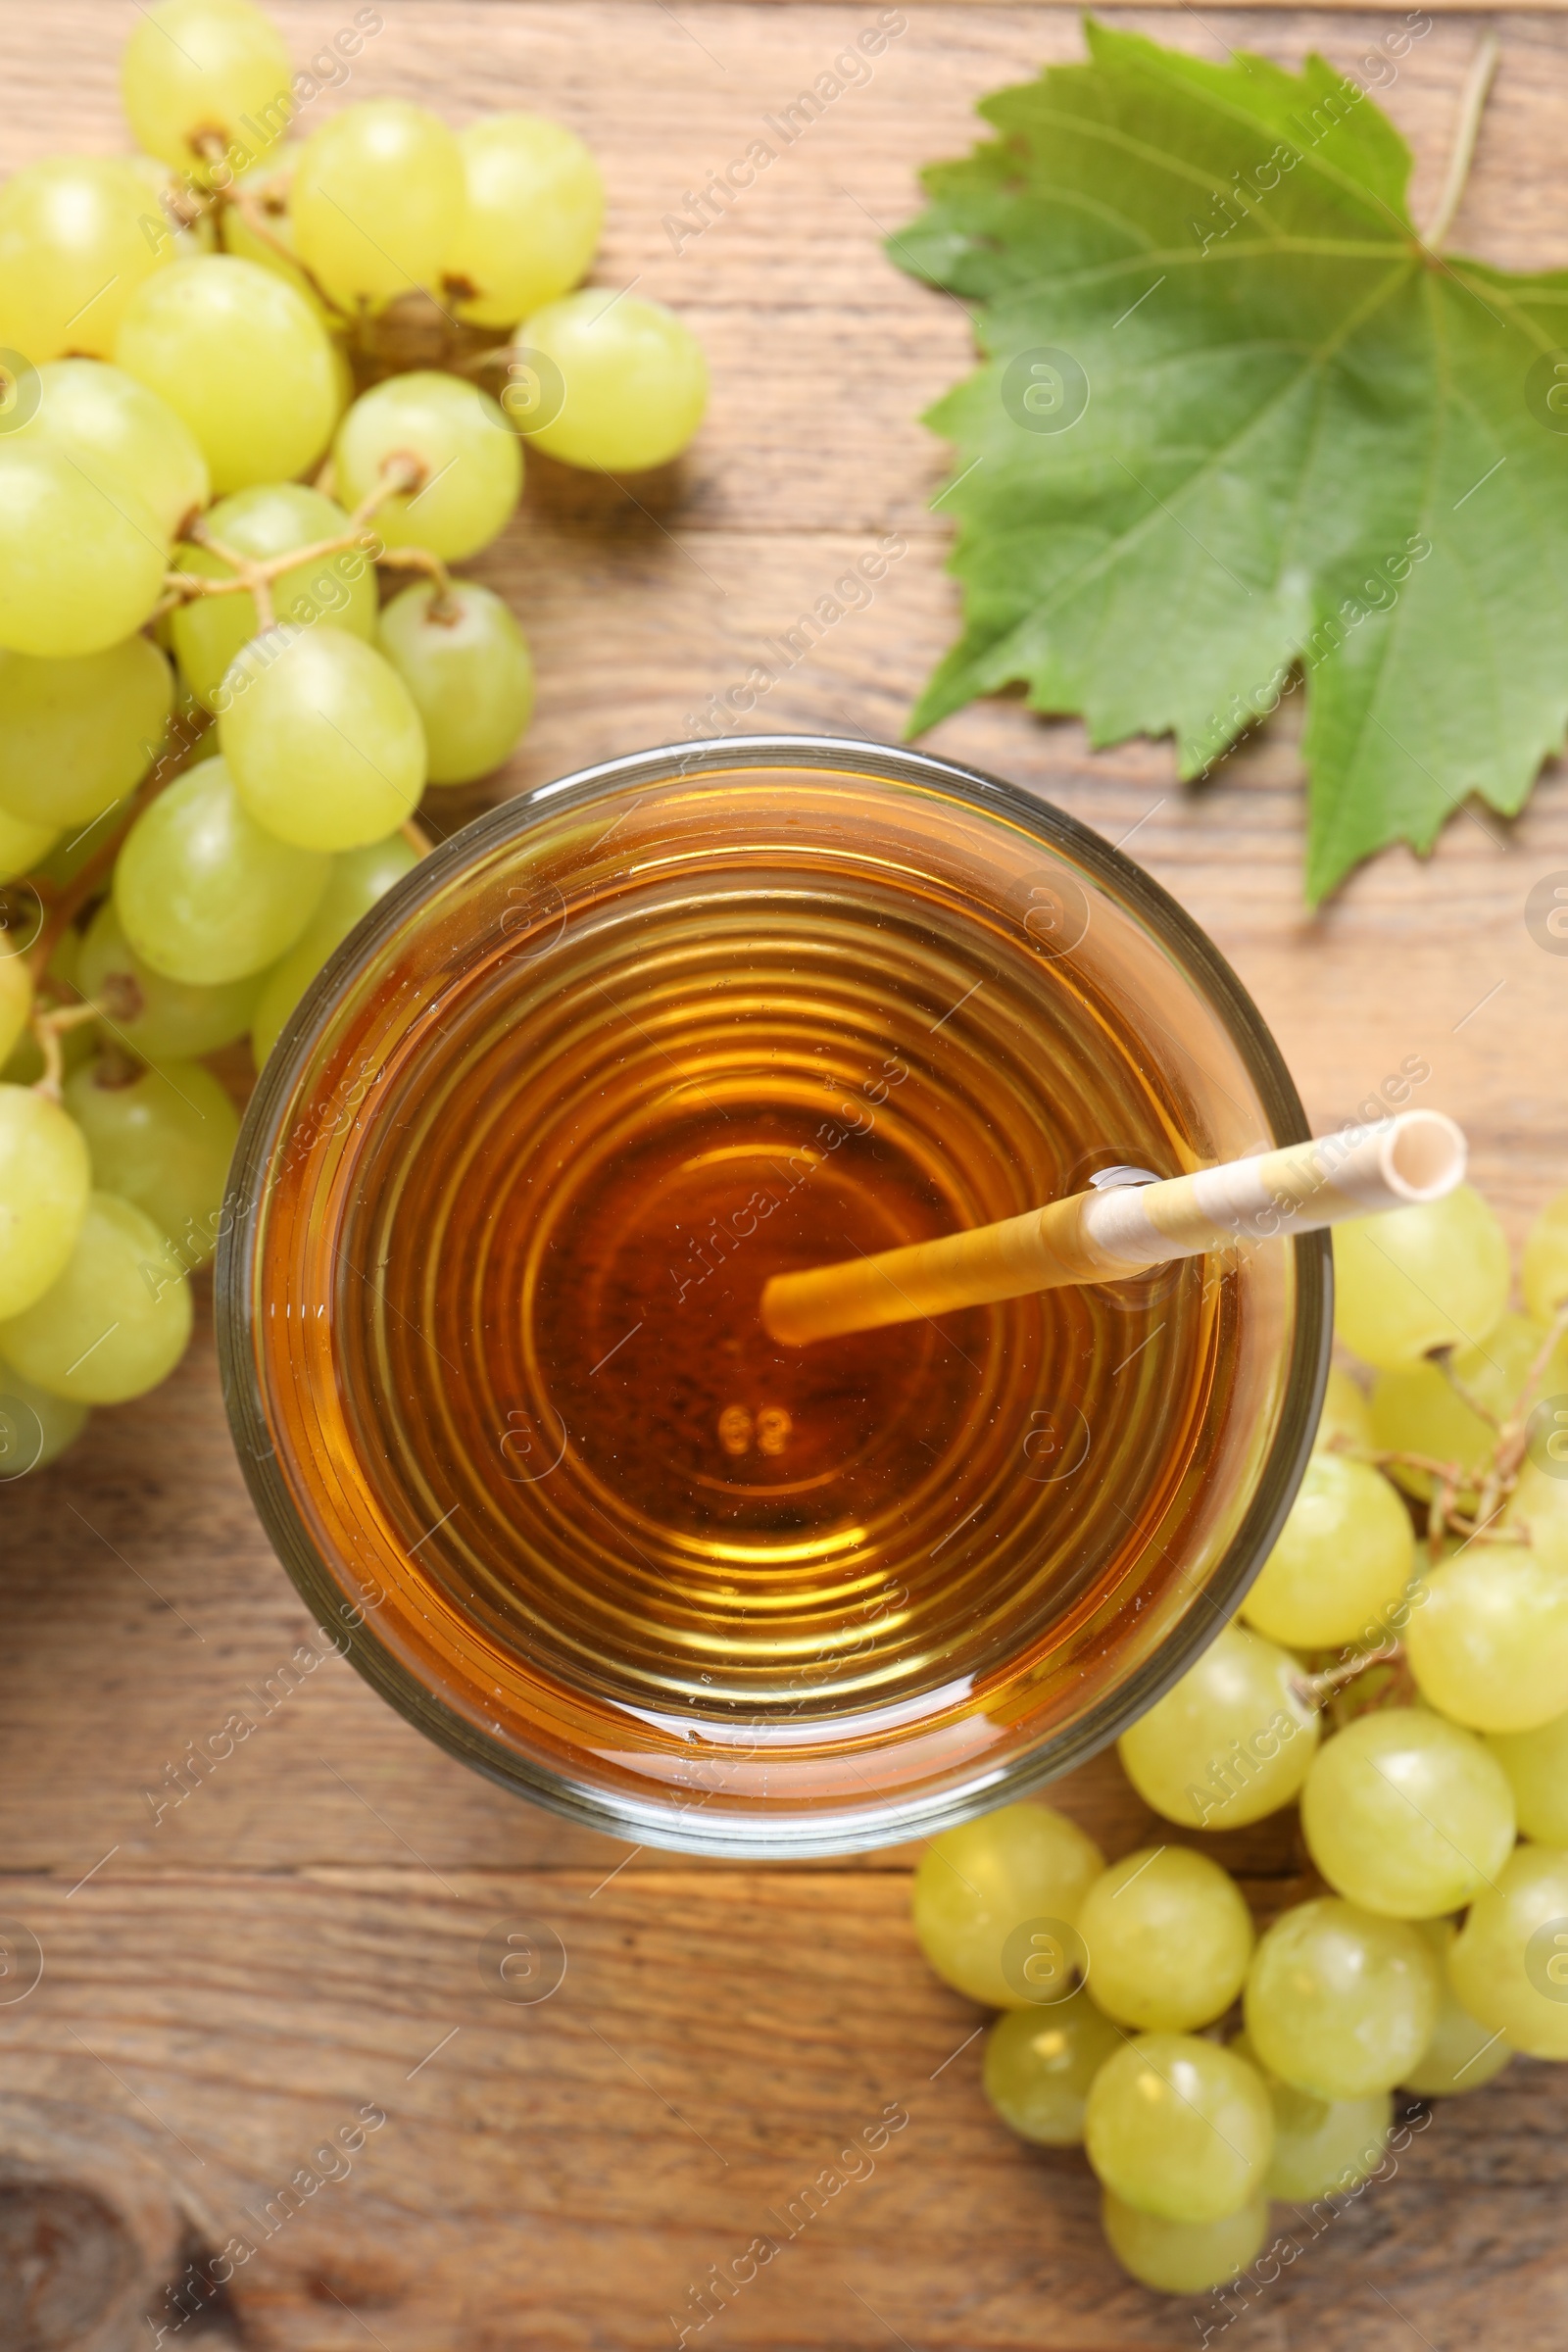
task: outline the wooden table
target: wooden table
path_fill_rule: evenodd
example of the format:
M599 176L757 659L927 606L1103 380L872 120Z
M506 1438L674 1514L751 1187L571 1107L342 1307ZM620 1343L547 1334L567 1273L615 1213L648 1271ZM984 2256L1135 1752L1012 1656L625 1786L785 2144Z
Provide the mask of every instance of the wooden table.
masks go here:
M1218 2322L1129 2285L1101 2246L1088 2169L1013 2141L981 2099L977 2012L927 1975L907 1929L907 1850L838 1868L725 1869L621 1848L508 1798L425 1744L335 1660L278 1695L307 1620L261 1535L230 1455L207 1324L182 1369L156 1396L101 1418L80 1455L4 1495L0 1909L37 1940L42 1982L0 2008L0 2345L12 2352L110 2352L162 2340L325 2352L476 2352L709 2342L774 2347L1179 2347ZM534 105L584 131L607 167L612 205L600 274L680 305L712 356L712 416L685 466L629 496L537 463L518 523L477 570L511 595L538 654L541 710L513 784L675 736L882 533L908 541L885 582L760 705L753 724L893 736L955 622L942 518L927 512L945 456L914 419L969 361L962 314L888 267L878 240L913 211L915 166L967 146L973 99L1080 45L1068 9L907 4L907 28L724 219L676 250L662 220L825 67L877 8L699 0L387 0L347 93L405 92L449 109ZM1530 883L1568 861L1568 798L1553 774L1519 824L1460 815L1428 864L1390 854L1316 917L1302 911L1300 768L1283 728L1250 747L1200 792L1178 787L1163 745L1087 756L1081 731L994 702L943 725L936 746L1046 793L1135 852L1213 933L1274 1023L1315 1120L1332 1124L1411 1053L1432 1062L1430 1096L1468 1123L1480 1173L1515 1229L1568 1175L1562 964L1535 948L1521 916ZM1262 2348L1561 2347L1568 2338L1563 2078L1521 2061L1494 2086L1446 2108L1260 2298L1228 2340ZM1503 59L1459 228L1489 258L1537 267L1568 257L1567 23L1541 11L1498 18ZM122 145L114 74L135 0L4 0L2 161ZM1208 55L1229 39L1294 62L1314 45L1348 66L1388 24L1351 13L1247 15L1204 5L1119 18ZM1416 209L1431 196L1478 21L1439 12L1386 101L1420 156ZM560 1991L536 2008L504 2003L478 1966L485 1932L526 1920L556 1931L569 1961ZM1151 1827L1110 1763L1064 1783L1059 1799L1118 1852ZM154 1813L185 1749L242 1708L261 1726L184 1803ZM1269 1826L1226 1841L1264 1905L1290 1898L1300 1856ZM795 2235L706 2329L696 2290L793 2211ZM185 2323L164 2290L238 2239L258 2247ZM302 58L352 19L347 0L285 0L274 9ZM892 2102L909 2120L858 2180L839 2153Z

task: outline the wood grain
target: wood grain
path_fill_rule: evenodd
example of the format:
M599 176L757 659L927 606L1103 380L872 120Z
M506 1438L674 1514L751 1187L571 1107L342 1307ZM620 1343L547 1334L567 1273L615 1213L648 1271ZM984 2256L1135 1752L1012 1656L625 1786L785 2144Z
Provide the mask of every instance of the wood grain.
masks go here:
M978 2015L923 1970L906 1928L906 1851L832 1868L738 1871L633 1853L508 1798L423 1743L334 1660L282 1700L268 1686L309 1629L255 1522L230 1456L206 1326L168 1389L99 1420L80 1455L0 1496L0 1947L42 1954L41 1981L0 1976L0 2347L120 2352L133 2342L413 2352L691 2344L1094 2352L1193 2343L1194 2308L1131 2288L1103 2254L1082 2162L1023 2148L997 2126L978 2090ZM1080 48L1069 10L922 0L865 86L849 92L719 223L685 240L663 222L876 13L873 8L690 0L396 0L343 96L408 93L465 120L487 105L534 105L578 126L606 161L612 203L600 276L679 304L713 356L713 415L684 466L650 481L598 485L536 461L520 520L477 569L512 598L536 647L541 710L509 786L678 735L876 538L906 543L878 593L782 679L750 723L892 737L956 623L937 492L946 458L916 417L970 360L965 317L890 267L880 245L916 208L916 167L968 145L975 97ZM1563 965L1532 944L1521 911L1532 883L1568 865L1568 795L1554 772L1517 824L1462 813L1428 863L1386 856L1314 917L1300 905L1301 783L1290 710L1198 791L1178 786L1163 745L1102 752L1002 700L947 721L936 747L1047 794L1135 853L1215 935L1275 1026L1316 1120L1335 1122L1407 1054L1433 1064L1423 1099L1455 1112L1514 1231L1568 1170ZM1414 2133L1397 2171L1312 2238L1228 2338L1263 2352L1568 2341L1561 2078L1524 2063ZM1561 12L1496 13L1504 55L1458 232L1470 248L1516 267L1568 261ZM0 15L0 164L122 144L113 76L135 0L13 1ZM1190 8L1115 16L1208 56L1230 41L1294 63L1314 47L1349 68L1389 34L1387 13ZM1417 152L1417 210L1435 188L1479 13L1436 7L1386 100ZM562 1939L566 1976L537 2007L506 2002L481 1957L485 1934L530 1921ZM1163 1835L1105 1758L1058 1793L1112 1853ZM1303 1887L1293 1827L1264 1824L1215 1844L1265 1912ZM238 1707L257 1730L184 1803L164 1803L171 1765ZM303 58L350 18L341 0L286 0L274 10ZM702 2328L702 2287L760 2236L780 2250ZM385 2115L338 2179L341 2134L368 2104ZM908 2119L866 2167L864 2132L892 2105Z
M662 2344L702 2316L693 2292L760 2238L779 2248L702 2335L748 2346L972 2346L1172 2347L1193 2341L1192 2313L1120 2282L1096 2247L1095 2187L1077 2157L1029 2150L999 2130L978 2089L977 2014L932 1981L911 1947L899 1881L882 1874L668 1873L651 1897L629 1873L597 1893L581 1874L445 1873L446 1882L363 1869L293 1873L268 1886L216 1872L96 1884L68 1902L57 1888L14 1884L0 1898L26 1906L49 1961L44 1984L6 2028L6 2101L90 2100L113 2136L164 2171L201 2276L222 2248L237 2266L228 2290L249 2345L325 2352L373 2336L393 2352L447 2346ZM1555 2080L1546 2068L1523 2068L1414 2132L1395 2174L1330 2223L1280 2214L1299 2252L1246 2325L1271 2347L1329 2331L1338 2352L1395 2343L1409 2326L1440 2345L1492 2339L1504 2312L1524 2322L1509 2342L1561 2342L1560 2201L1568 2177ZM560 1988L534 2007L505 2002L484 1973L482 1937L496 1926L555 1935L566 1956ZM367 2109L386 2115L346 2166L331 2151Z

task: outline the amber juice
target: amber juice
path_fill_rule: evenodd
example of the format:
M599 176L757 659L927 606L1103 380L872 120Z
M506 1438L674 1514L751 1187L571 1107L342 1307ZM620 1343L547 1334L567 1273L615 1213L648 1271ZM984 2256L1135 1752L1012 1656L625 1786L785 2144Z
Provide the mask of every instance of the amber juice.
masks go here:
M1018 1213L1122 1163L1167 1175L1268 1140L1267 1088L1170 947L1010 811L865 775L781 764L586 788L406 891L422 902L318 991L257 1123L254 1203L229 1248L242 1278L253 1481L296 1577L355 1631L363 1667L469 1761L580 1813L666 1842L784 1850L865 1842L1067 1762L1185 1628L1195 1644L1225 1607L1215 1581L1258 1511L1258 1477L1284 1428L1297 1288L1292 1256L1186 1263L1125 1285L1070 1290L793 1349L767 1339L757 1306L768 1276Z

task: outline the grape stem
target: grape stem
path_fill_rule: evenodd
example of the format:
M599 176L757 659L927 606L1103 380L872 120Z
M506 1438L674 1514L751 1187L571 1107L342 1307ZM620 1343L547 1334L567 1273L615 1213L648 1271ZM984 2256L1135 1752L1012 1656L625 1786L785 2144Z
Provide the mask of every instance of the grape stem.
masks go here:
M420 858L429 855L435 846L433 839L427 834L415 818L405 819L399 829L402 836Z
M186 537L230 566L231 577L213 579L175 568L165 573L166 593L153 617L158 617L187 602L205 597L249 594L255 603L259 634L278 624L272 586L283 574L354 549L369 555L371 562L424 569L438 582L431 610L439 618L448 616L437 610L445 603L453 610L451 576L439 556L420 548L388 549L369 525L378 509L392 498L417 491L425 481L428 469L410 454L395 454L382 462L380 482L351 513L347 532L267 558L254 558L217 538L203 517L191 522Z
M1558 1306L1542 1341L1508 1419L1501 1425L1493 1459L1478 1503L1478 1516L1484 1516L1501 1494L1515 1492L1528 1447L1530 1418L1547 1368L1568 1328L1568 1299Z
M305 280L321 306L344 330L351 330L358 322L323 286L315 273L270 225L266 214L267 199L280 177L274 169L265 187L242 190L235 186L179 189L177 182L170 182L170 197L185 227L193 227L203 217L214 220L221 245L221 217L227 209L236 212L253 235ZM228 150L221 135L215 131L199 135L192 144L212 163L225 163Z
M1493 1524L1516 1488L1528 1442L1528 1424L1532 1388L1537 1385L1556 1344L1568 1326L1568 1305L1556 1317L1548 1340L1508 1420L1501 1424L1493 1458L1482 1479L1473 1509L1460 1509L1459 1494L1475 1478L1474 1470L1455 1460L1445 1460L1402 1449L1356 1450L1353 1456L1380 1468L1396 1465L1419 1471L1436 1482L1430 1500L1427 1537L1430 1555L1437 1561L1446 1532L1459 1533L1467 1540L1502 1544L1529 1545L1532 1539L1523 1527L1493 1529Z
M1378 1467L1400 1466L1423 1473L1434 1482L1428 1512L1427 1544L1434 1564L1441 1558L1444 1536L1452 1531L1468 1542L1533 1546L1528 1523L1494 1527L1515 1493L1528 1450L1531 1415L1551 1361L1568 1332L1567 1298L1556 1307L1510 1410L1500 1420L1456 1375L1446 1351L1437 1357L1440 1369L1463 1404L1495 1432L1490 1462L1479 1472L1474 1466L1400 1449L1366 1450L1341 1435L1330 1441L1330 1449ZM1473 1508L1461 1510L1459 1496L1470 1485L1477 1488Z
M388 551L369 525L375 514L390 499L418 490L428 471L412 454L397 453L382 462L379 483L352 511L343 534L268 558L253 558L217 537L200 517L189 526L187 537L229 565L233 576L215 580L173 568L165 574L166 593L157 610L158 616L198 598L249 593L254 600L260 632L277 625L272 583L285 572L357 548L377 561L425 570L438 582L432 612L452 593L453 580L444 564L432 551L415 548ZM189 763L190 756L208 737L208 715L180 709L166 723L164 747L126 804L124 814L100 847L48 907L46 919L27 958L35 982L41 979L60 938L107 878L128 831L150 801ZM416 825L403 828L418 855L425 856L433 845ZM49 1084L59 1050L44 1046L46 1068L42 1086Z
M220 213L226 204L236 211L247 228L303 278L324 310L329 313L341 331L351 332L358 322L354 315L346 311L328 291L315 273L268 223L265 211L265 195L260 191L230 189L220 192L217 209Z
M1478 1397L1458 1376L1450 1358L1443 1362L1443 1371L1449 1385L1467 1408L1494 1430L1500 1430L1499 1418Z
M245 554L232 548L214 534L204 518L197 518L189 527L189 538L231 564L237 572L243 571L253 562ZM254 568L262 569L262 560L257 560Z
M435 581L437 591L428 608L427 617L438 622L450 622L458 619L461 609L455 596L452 576L444 562L430 551L416 548L384 549L376 561L390 565L423 570Z
M234 586L248 589L256 606L259 632L275 626L276 618L271 587L276 571L277 559L254 561L216 537L203 517L198 517L189 527L189 538L230 565L236 575Z
M1455 1460L1445 1460L1412 1451L1394 1449L1376 1449L1370 1451L1358 1450L1354 1457L1380 1467L1390 1464L1396 1464L1422 1471L1456 1489L1466 1476L1464 1465Z
M39 1010L32 1015L31 1032L44 1057L44 1071L31 1090L56 1103L62 1102L64 1067L61 1038L66 1031L97 1017L97 1006L83 1003Z
M1295 1678L1293 1687L1304 1703L1317 1710L1340 1690L1348 1686L1376 1664L1399 1662L1404 1657L1403 1645L1396 1639L1370 1651L1356 1653L1333 1667L1312 1675Z
M1557 1306L1528 1372L1510 1419L1503 1429L1504 1439L1511 1445L1524 1426L1537 1399L1538 1393L1553 1355L1568 1330L1568 1298Z
M251 235L284 266L285 272L302 280L322 311L326 325L358 363L358 376L402 372L411 366L437 366L449 372L469 375L484 364L493 346L487 343L476 356L468 347L488 332L456 319L429 288L413 289L376 314L363 302L352 309L336 297L272 223L287 208L291 177L279 164L261 185L198 186L188 173L184 184L171 179L160 198L167 216L181 229L189 230L205 220L214 223L221 247L223 214L233 212ZM420 356L398 356L408 334L399 338L396 321L411 302L424 310L413 335ZM223 163L227 151L217 132L195 142L212 163ZM500 355L504 365L515 354L511 346ZM433 338L436 348L424 355Z

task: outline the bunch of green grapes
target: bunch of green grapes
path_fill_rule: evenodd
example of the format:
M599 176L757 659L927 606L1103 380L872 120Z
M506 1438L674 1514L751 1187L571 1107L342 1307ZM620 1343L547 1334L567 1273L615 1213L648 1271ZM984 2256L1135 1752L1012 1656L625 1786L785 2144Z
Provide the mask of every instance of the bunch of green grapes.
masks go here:
M1512 1309L1508 1252L1494 1211L1465 1187L1446 1200L1336 1228L1337 1336L1376 1377L1332 1372L1313 1455L1281 1534L1240 1609L1187 1675L1120 1739L1122 1766L1146 1803L1187 1835L1240 1826L1293 1804L1323 1889L1257 1931L1239 1886L1198 1843L1153 1843L1110 1866L1073 1822L1038 1803L1015 1804L936 1838L914 1875L914 1932L939 1977L1001 2014L986 2039L983 2087L1004 2122L1031 2142L1082 2146L1102 2187L1102 2222L1112 2254L1141 2282L1177 2294L1222 2286L1257 2259L1269 2231L1269 2200L1305 2203L1353 2191L1384 2160L1396 2089L1426 2099L1461 2094L1492 2081L1516 2053L1568 2060L1568 1192L1551 1201L1530 1232Z
M401 98L352 102L300 141L287 135L297 111L279 36L250 0L161 0L134 29L124 55L123 93L132 127L150 155L182 172L167 192L170 261L174 236L210 224L222 253L268 272L311 311L344 354L385 369L402 326L458 371L495 378L509 424L563 463L610 473L650 468L673 459L694 436L706 408L709 378L700 343L672 311L623 289L582 288L604 225L604 182L590 149L567 127L527 112L486 115L456 133L432 111ZM298 464L263 464L225 398L228 463L216 474L220 490L299 471ZM450 511L447 554L462 554L482 520L482 494L465 479ZM357 479L401 413L395 403L339 453L345 479ZM181 299L166 285L157 314L168 321ZM303 409L275 429L308 435ZM412 524L422 545L436 544L422 512Z
M570 464L616 469L662 464L691 438L707 398L702 353L681 322L654 304L578 287L600 236L604 196L595 161L573 133L530 114L489 116L456 136L426 109L390 99L352 104L293 145L293 74L278 32L251 0L156 0L131 30L122 88L138 156L53 160L21 170L0 190L0 1478L54 1459L97 1407L139 1396L172 1371L192 1329L191 1276L214 1252L237 1125L229 1092L245 1075L230 1054L222 1085L204 1058L247 1040L259 1066L333 950L429 845L416 820L426 788L478 780L509 759L532 713L529 647L501 598L448 568L490 546L514 514L523 481L523 433ZM388 371L386 319L420 307L450 325L439 367Z

